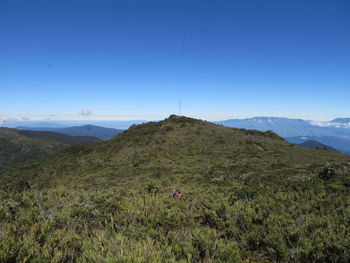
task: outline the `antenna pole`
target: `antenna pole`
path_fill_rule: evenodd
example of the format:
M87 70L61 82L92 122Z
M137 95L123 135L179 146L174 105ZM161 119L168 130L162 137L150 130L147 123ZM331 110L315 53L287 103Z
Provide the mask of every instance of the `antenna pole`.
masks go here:
M183 115L182 114L182 101L180 97L179 99L179 116Z

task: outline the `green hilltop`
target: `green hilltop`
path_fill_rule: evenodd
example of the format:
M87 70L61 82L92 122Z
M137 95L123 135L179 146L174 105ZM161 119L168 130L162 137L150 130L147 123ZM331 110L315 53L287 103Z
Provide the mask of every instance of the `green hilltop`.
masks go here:
M244 177L255 181L264 180L263 176L284 177L295 175L300 172L311 173L316 173L319 168L329 162L333 162L350 159L345 155L326 151L309 150L287 143L284 139L271 132L266 132L229 128L207 122L189 118L173 115L163 121L136 125L109 141L83 145L71 148L51 159L32 165L28 170L27 166L19 172L34 186L47 187L59 184L89 187L94 186L98 187L113 184L120 184L120 181L134 179L141 177L145 179L153 178L164 179L171 185L172 180L179 180L185 184L194 178L199 179L205 183L211 180L221 182Z
M289 143L274 133L230 128L199 120L173 115L163 121L135 125L111 140L69 147L56 155L9 171L0 175L0 262L349 262L350 226L350 167L349 156L327 150L307 149ZM176 186L183 194L183 199L178 200L171 197L171 189Z

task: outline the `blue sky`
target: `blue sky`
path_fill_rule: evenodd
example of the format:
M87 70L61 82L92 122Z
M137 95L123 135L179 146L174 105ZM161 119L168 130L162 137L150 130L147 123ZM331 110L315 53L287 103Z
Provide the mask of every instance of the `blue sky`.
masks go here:
M126 0L69 0L0 0L0 120L8 118L94 120L159 119L174 113L179 113L178 102L180 97L182 102L182 114L212 120L257 116L279 116L321 120L350 116L350 1L344 0L273 0L247 0L243 1L221 0Z

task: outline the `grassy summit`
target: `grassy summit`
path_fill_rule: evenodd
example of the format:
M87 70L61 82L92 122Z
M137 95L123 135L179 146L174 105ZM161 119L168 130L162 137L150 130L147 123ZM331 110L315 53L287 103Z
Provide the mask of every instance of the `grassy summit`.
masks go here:
M349 218L350 176L349 156L325 150L307 149L290 144L272 132L262 132L229 128L194 119L172 115L164 121L136 125L111 140L88 145L74 146L55 156L0 175L2 184L0 212L0 262L243 262L347 262L350 258L348 251L350 222ZM171 190L175 185L185 194L182 200L172 199ZM17 181L27 182L16 188Z
M329 151L321 151L305 149L288 143L274 133L230 128L194 119L173 115L163 121L159 122L151 122L140 125L135 125L110 141L89 145L78 146L70 149L52 159L33 165L31 169L25 168L20 174L25 175L33 186L47 187L59 184L79 186L105 186L113 184L120 184L120 181L134 179L139 177L164 179L171 185L172 180L180 180L185 184L194 178L200 178L204 183L211 180L224 182L234 178L243 178L257 181L264 180L263 176L284 177L295 175L302 173L309 175L317 172L319 168L329 162L339 161L348 159L347 156Z

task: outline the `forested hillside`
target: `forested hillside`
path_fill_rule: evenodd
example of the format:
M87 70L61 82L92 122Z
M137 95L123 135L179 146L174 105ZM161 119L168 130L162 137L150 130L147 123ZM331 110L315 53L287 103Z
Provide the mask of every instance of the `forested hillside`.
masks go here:
M290 144L274 133L229 128L198 120L182 117L172 116L163 121L134 126L110 141L72 147L55 156L0 175L1 184L0 227L0 262L220 262L348 262L350 238L350 164L349 157L335 152L315 149L307 149ZM182 199L172 198L171 191L174 186L184 194Z
M3 172L9 169L20 166L26 163L46 157L51 156L66 148L71 145L75 145L80 144L94 142L98 141L98 139L93 137L68 136L52 132L29 131L6 128L0 128L0 172Z

